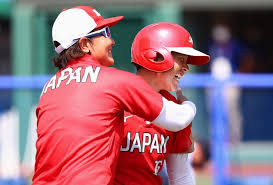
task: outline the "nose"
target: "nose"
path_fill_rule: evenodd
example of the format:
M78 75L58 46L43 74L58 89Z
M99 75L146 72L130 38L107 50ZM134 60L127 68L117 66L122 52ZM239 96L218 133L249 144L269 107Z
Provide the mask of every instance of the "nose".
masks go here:
M110 38L112 42L112 46L116 45L115 44L115 42L113 38Z

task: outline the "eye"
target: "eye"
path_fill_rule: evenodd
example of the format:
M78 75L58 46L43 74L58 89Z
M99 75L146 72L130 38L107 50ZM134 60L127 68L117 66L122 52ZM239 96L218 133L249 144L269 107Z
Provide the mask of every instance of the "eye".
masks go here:
M182 63L186 62L185 61L185 57L179 57L178 60Z
M188 57L189 56L184 56L182 57L181 58L181 62L186 63L187 63Z

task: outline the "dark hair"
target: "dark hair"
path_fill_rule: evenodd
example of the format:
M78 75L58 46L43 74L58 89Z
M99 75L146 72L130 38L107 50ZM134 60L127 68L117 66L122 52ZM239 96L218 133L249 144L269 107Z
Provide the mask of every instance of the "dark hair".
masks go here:
M82 51L81 46L80 48L79 42L76 42L76 43L67 49L63 51L57 56L56 55L53 59L53 64L54 66L59 68L60 69L65 68L67 66L68 62L73 60L78 59L84 56L86 53ZM58 45L61 45L56 41L54 41L55 48L56 47L58 47ZM88 38L88 39L92 44L92 39Z
M138 64L137 64L133 62L133 64L138 72L141 68L144 68Z

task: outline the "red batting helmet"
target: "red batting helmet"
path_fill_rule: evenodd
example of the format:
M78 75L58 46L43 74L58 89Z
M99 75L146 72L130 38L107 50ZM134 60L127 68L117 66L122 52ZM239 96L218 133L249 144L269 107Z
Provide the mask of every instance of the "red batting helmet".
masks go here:
M192 38L186 29L179 25L173 23L165 22L161 22L152 24L145 27L140 31L139 31L134 40L131 48L132 62L152 71L161 72L166 71L172 68L174 64L173 58L171 54L172 51L183 54L188 55L188 64L199 65L205 64L209 62L210 57L202 52L198 51L193 48L193 42ZM163 61L155 61L157 54L163 55Z

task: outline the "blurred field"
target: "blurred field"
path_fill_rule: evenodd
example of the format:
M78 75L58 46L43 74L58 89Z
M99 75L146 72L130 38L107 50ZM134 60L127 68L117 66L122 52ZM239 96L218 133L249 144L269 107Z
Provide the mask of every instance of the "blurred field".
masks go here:
M208 174L201 172L197 172L196 175L196 185L211 185L212 183L212 177Z
M239 145L230 149L230 177L229 181L231 185L273 185L273 142L247 142ZM195 170L196 176L196 185L213 185L212 176L212 165L209 161L203 169Z

